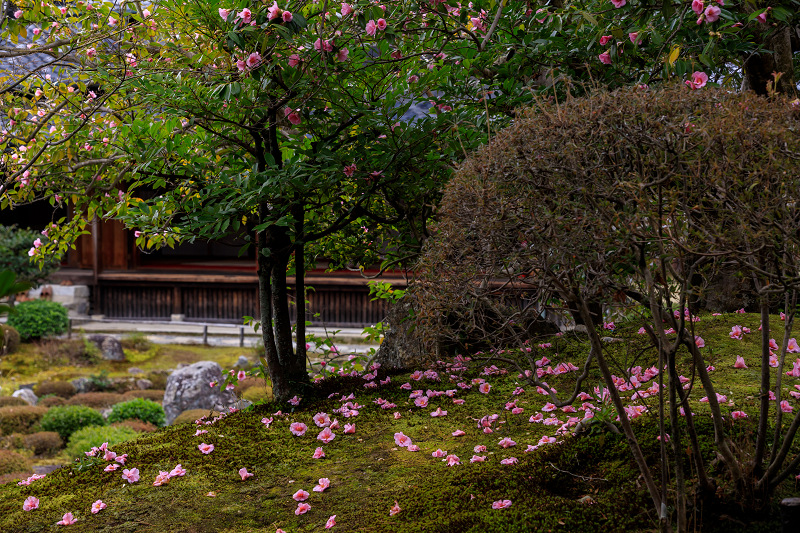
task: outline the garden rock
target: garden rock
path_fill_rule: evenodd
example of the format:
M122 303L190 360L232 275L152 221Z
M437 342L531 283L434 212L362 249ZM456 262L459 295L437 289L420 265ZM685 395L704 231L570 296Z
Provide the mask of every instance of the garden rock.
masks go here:
M77 393L83 393L92 392L94 387L89 379L85 377L82 377L71 380L72 385L75 387Z
M126 371L130 374L135 375L139 374L143 374L144 372L145 371L140 368L136 367L131 367Z
M391 307L384 322L386 327L383 341L372 361L379 363L386 370L403 370L418 366L425 363L427 359L427 355L415 327L414 319L408 319L412 305L409 298L404 298Z
M138 389L143 390L151 389L153 385L152 381L148 379L139 379L137 380L136 381L136 385Z
M120 341L112 336L106 335L92 335L87 337L88 340L96 345L101 350L101 356L104 360L117 361L125 361L125 355Z
M22 388L12 393L12 397L17 397L22 399L31 405L36 405L38 401L38 398L32 390L27 388Z
M244 355L240 355L235 365L235 367L243 369L249 368L250 367L250 363L249 359L245 356Z
M222 368L218 363L210 361L202 361L174 371L168 378L163 403L166 419L168 426L181 412L191 409L206 409L224 412L237 403L237 399L233 392L224 390L221 386L210 387L210 382L222 383Z

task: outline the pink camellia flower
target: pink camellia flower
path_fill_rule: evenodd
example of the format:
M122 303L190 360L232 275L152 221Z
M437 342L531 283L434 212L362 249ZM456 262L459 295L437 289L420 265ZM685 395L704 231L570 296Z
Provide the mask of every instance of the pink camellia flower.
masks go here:
M261 61L261 55L257 52L252 52L248 57L245 62L248 68L254 68L259 65Z
M693 0L692 3L692 9L695 13L698 16L702 14L704 10L705 6L703 0Z
M276 0L268 10L268 17L270 21L272 21L281 17L282 10L278 7Z
M169 472L164 471L160 471L160 472L156 477L153 483L153 486L161 486L165 484L169 483L170 477Z
M317 447L314 452L312 456L312 458L317 459L323 458L326 456L322 447Z
M691 89L699 89L705 86L708 80L708 75L703 72L696 71L692 75L692 79L685 82ZM741 328L738 326L734 326L730 335L732 338L741 339ZM735 337L732 335L736 332L736 328L739 328L738 333L740 337Z
M492 503L492 509L504 509L510 507L513 503L509 500L499 500Z
M405 447L411 444L412 442L411 438L407 436L401 432L394 433L394 438L396 445L401 447Z
M287 401L292 405L295 406L299 405L301 398L296 395L291 399ZM289 109L288 113L285 109L285 114L287 115L292 112L291 111L288 107L287 109Z
M299 422L295 422L290 425L290 431L293 435L298 436L303 436L307 430L307 426L303 423Z
M507 458L500 461L500 464L505 465L510 465L517 464L519 460L515 457L509 457L511 458Z
M414 452L420 451L420 447L419 446L415 444L412 444L407 447L408 452L409 451Z
M414 402L417 407L423 407L423 408L427 406L429 401L427 396L422 396L417 398L416 397L415 402Z
M319 433L317 439L321 441L326 444L330 442L335 438L335 435L328 426Z
M242 24L250 24L250 23L252 19L252 15L251 11L247 8L244 8L241 12L237 14L237 19L241 19Z
M139 475L139 471L136 467L132 469L124 469L123 471L122 478L130 484L134 483L139 481L140 476ZM213 445L212 448L213 450Z
M345 166L343 171L346 176L348 177L352 177L355 173L357 170L357 166L354 164L350 164L352 165Z
M375 23L378 30L381 31L385 31L387 27L387 23L385 19L381 18L379 18Z
M795 338L790 338L787 345L787 352L790 353L800 353L800 347L797 342Z
M311 508L310 504L304 503L299 503L297 509L295 510L295 514L299 516L299 515L307 513Z
M485 445L476 445L474 448L474 452L477 453L487 452L486 451L487 449Z
M354 13L354 9L351 5L347 3L343 3L341 7L341 13L342 17L346 17L346 16L351 14Z
M237 380L240 381L241 381L245 379L247 375L245 371L243 370L239 370L237 374Z
M295 54L290 55L288 59L288 65L291 67L296 67L300 64L301 60L299 55L295 53Z
M702 348L705 347L705 343L703 338L699 336L695 336L695 341L696 345L698 348Z
M319 427L325 427L329 426L331 422L328 414L323 412L318 412L320 413L315 414L313 418L314 423Z
M443 411L439 406L435 411L431 413L431 417L442 417L447 415L447 411Z
M719 7L713 5L706 8L705 13L705 18L706 22L714 22L718 20L720 16L721 10Z
M347 434L354 434L356 430L355 424L345 424L344 429L344 433Z
M349 55L349 50L346 48L342 48L337 52L336 57L336 61L342 62L346 61Z
M757 14L756 20L763 24L766 24L766 21L767 15L771 8L767 8L766 10L758 15ZM16 12L15 15L16 17Z
M787 400L784 400L780 402L780 407L782 412L786 413L790 413L793 411L793 407L791 406Z
M491 389L491 385L488 383L482 383L479 387L479 392L484 393L482 394L487 394L489 393Z
M299 125L302 121L301 117L300 116L297 112L290 112L287 116L288 120L294 125Z
M612 64L611 56L609 51L606 51L601 54L598 57L601 62L602 63L608 65Z
M330 486L330 480L327 478L320 478L318 484L312 490L316 492L322 492Z
M286 23L291 22L293 19L293 14L289 11L283 11L282 16L283 21Z
M198 447L198 448L201 452L202 453L206 455L210 454L214 449L214 445L212 444L201 443Z
M23 511L30 511L39 508L39 499L33 496L28 496L23 504Z
M605 36L601 36L599 42L601 46L604 46L613 40L613 36L609 35L603 35Z
M71 525L75 523L76 523L76 521L72 513L68 512L63 515L62 520L56 523L56 525Z
M499 446L503 448L507 448L509 447L516 446L517 443L511 439L507 437L505 437L499 442Z
M485 462L487 458L487 456L486 456L472 455L474 456L470 459L470 463L481 462Z
M307 500L310 494L306 491L301 489L294 493L292 497L295 501L301 502Z
M628 34L630 40L633 44L637 44L638 32L632 32Z
M330 516L326 523L325 528L328 529L332 528L336 523L335 521L336 515L331 515L333 516Z
M371 19L366 23L366 25L365 30L367 35L371 36L375 36L376 34L377 29L377 25L375 21Z
M460 430L453 431L452 436L457 437L463 436L467 434L462 430L458 429Z
M741 369L745 369L749 368L746 365L742 356L737 356L736 363L735 361L734 368Z
M218 11L219 15L222 19L227 21L227 19L231 11L230 9L219 8Z
M15 20L21 18L23 15L23 11L21 10L16 10L14 13Z
M92 504L91 508L91 512L92 514L96 514L100 511L106 508L108 506L101 500L97 500Z
M254 474L248 472L245 466L238 471L238 473L241 477L242 481L246 480L248 478L253 476Z
M183 468L181 464L177 464L175 468L174 468L169 472L170 477L184 477L187 472L187 470Z
M118 469L120 465L118 464L108 464L104 469L105 472L112 472Z
M449 454L451 455L447 455L444 461L447 465L447 466L451 466L460 465L460 459L454 454Z
M626 5L627 1L628 0L611 0L611 2L614 6L616 8L620 8Z
M435 450L437 451L432 452L432 457L436 458L440 458L445 457L446 454L447 453L440 449Z
M748 416L745 412L741 411L733 411L731 414L732 418L735 420L747 418Z
M391 507L389 512L389 516L393 516L397 514L402 510L397 501L395 499L394 505Z
M557 439L555 437L547 436L543 436L538 442L539 445L546 444L550 444L555 443Z

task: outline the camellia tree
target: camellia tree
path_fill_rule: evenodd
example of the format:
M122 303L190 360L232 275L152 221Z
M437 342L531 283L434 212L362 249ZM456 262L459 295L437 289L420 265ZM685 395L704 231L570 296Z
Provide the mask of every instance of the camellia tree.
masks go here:
M3 117L0 204L5 208L45 196L54 205L69 201L74 217L58 221L33 257L63 253L95 217L115 217L137 230L137 243L144 247L173 246L179 242L241 235L257 248L261 319L268 367L277 399L291 396L307 381L303 307L298 305L297 348L293 348L287 294L287 273L297 275L297 301L303 302L303 271L320 252L340 263L368 264L379 260L398 261L427 237L426 223L454 163L516 116L516 109L541 93L559 96L595 84L618 85L684 78L697 89L708 81L731 85L772 56L781 66L783 89L793 91L792 61L775 52L776 36L797 26L792 0L753 10L747 5L664 4L656 7L643 2L557 2L547 8L520 2L370 3L291 2L267 4L243 2L79 2L59 4L5 0L0 18L4 71L0 76ZM430 102L428 113L415 112L419 101Z

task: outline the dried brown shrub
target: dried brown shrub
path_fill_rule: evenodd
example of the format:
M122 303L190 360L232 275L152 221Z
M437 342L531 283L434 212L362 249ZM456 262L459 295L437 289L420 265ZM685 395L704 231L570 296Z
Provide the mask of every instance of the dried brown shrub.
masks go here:
M0 407L11 406L24 406L29 404L24 400L22 398L9 396L0 397Z
M64 443L58 433L46 431L47 432L37 432L23 437L23 443L25 448L32 450L35 455L45 455L49 456L54 455L63 447Z
M30 467L30 461L24 456L16 452L8 450L0 450L0 475L24 471L27 471Z
M76 394L75 386L71 383L66 381L46 381L48 382L43 382L37 385L34 390L37 396L43 396L51 394L64 398L69 398Z
M39 399L36 406L48 407L46 408L58 406L67 405L67 400L58 396L47 396Z
M126 392L122 395L123 401L128 401L137 398L143 398L157 402L162 403L164 398L165 390L147 389L149 390L133 390Z
M9 406L0 408L0 434L7 435L14 433L30 433L38 424L48 409L40 406Z
M66 402L70 405L83 405L97 409L107 408L124 401L123 395L115 393L103 392L90 392L86 393L80 393L73 396Z
M111 424L111 426L116 427L123 426L128 427L138 432L147 432L147 433L156 431L158 427L151 423L147 422L137 419L129 419Z

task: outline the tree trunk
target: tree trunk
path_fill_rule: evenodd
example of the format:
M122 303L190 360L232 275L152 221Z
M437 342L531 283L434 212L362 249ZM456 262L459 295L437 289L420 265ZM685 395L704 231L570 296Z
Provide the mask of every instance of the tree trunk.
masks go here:
M761 95L768 95L767 83L773 80L773 72L782 73L775 90L792 98L796 96L795 72L793 66L792 33L795 29L789 26L785 26L775 31L765 42L765 50L760 53L755 53L746 58L744 62L744 73L741 91L752 90Z

